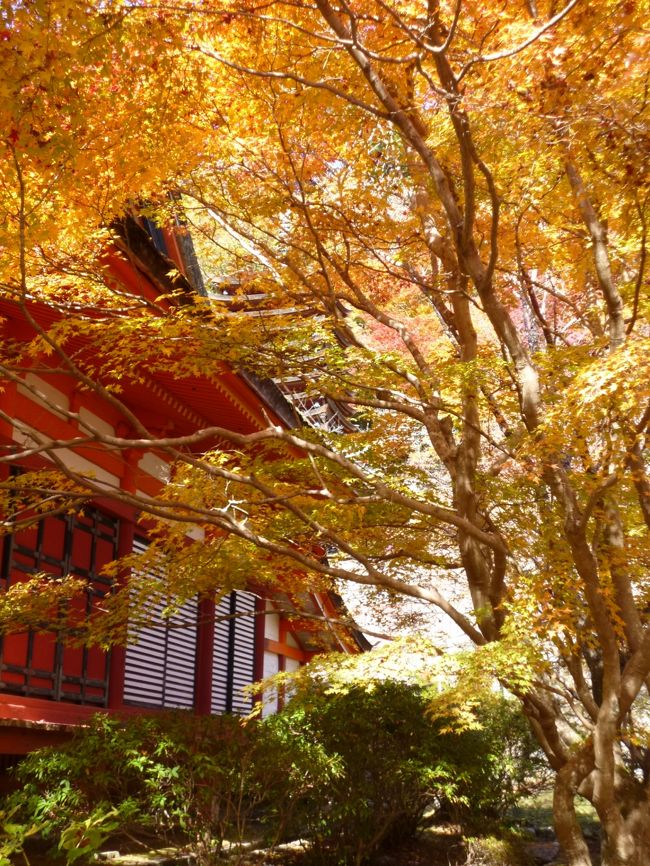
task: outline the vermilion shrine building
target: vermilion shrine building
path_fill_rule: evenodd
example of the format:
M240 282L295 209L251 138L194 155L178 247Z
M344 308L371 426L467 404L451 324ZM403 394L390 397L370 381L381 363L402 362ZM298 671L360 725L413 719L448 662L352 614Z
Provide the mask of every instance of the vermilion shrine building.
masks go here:
M175 707L194 709L198 713L247 712L252 704L241 688L276 671L295 669L323 647L354 652L365 646L360 634L324 623L328 617L337 617L336 600L324 594L304 592L300 601L302 613L323 619L317 630L286 614L286 597L266 597L256 589L253 575L247 591L233 591L219 602L204 598L187 602L172 621L155 623L139 632L137 642L108 651L68 646L50 632L29 632L0 637L0 755L15 755L60 739L98 710L126 714ZM35 573L74 574L88 582L87 613L111 590L111 580L102 574L102 566L147 544L134 509L109 497L98 497L79 513L48 516L26 529L1 537L0 590ZM291 426L297 417L278 389L225 368L218 382L154 372L144 382L130 383L119 397L145 424L154 427L161 415L179 436L201 427L222 426L246 434L273 424ZM61 441L80 435L80 427L66 412L91 421L96 428L115 432L120 422L111 406L92 393L75 389L75 382L51 369L25 373L23 383L4 382L0 400L0 453L8 454L26 440L22 422ZM122 226L122 243L106 257L113 279L128 292L156 299L168 289L171 262L197 286L201 278L186 238L128 219ZM160 490L161 458L152 452L125 453L95 447L61 452L77 471L90 473L97 480L122 490ZM18 305L4 299L0 303L4 339L31 339L34 332ZM34 301L29 312L41 326L49 326L58 313ZM19 468L37 468L45 458L34 456L22 467L1 466L2 478Z

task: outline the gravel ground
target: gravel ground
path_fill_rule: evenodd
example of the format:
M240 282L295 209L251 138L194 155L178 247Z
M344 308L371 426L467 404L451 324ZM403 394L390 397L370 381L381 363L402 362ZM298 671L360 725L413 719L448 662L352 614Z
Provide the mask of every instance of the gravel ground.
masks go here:
M431 827L410 842L377 855L369 866L511 866L511 862L500 864L490 857L486 860L482 857L467 859L467 851L462 839L461 829L455 825ZM186 866L192 861L186 856L181 856L173 849L162 849L157 852L135 853L134 846L115 844L108 858L97 862L108 866ZM303 846L299 843L293 843L270 851L254 851L240 859L234 858L229 862L234 866L310 866ZM525 847L527 856L522 859L531 865L563 866L564 861L553 840L532 839ZM37 846L29 850L29 866L63 866L63 860L55 859L44 849ZM590 846L595 866L599 864L597 839L590 838ZM25 866L25 860L19 857L14 860L15 866ZM118 848L122 856L115 857Z

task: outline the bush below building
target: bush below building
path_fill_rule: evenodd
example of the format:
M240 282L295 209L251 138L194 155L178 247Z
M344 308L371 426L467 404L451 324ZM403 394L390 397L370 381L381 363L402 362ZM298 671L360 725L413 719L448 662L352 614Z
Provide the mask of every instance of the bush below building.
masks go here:
M469 829L494 825L504 816L536 771L536 754L526 726L513 703L491 695L477 714L477 727L455 731L430 718L431 695L398 682L383 682L333 695L318 690L293 699L280 714L261 721L228 716L199 717L181 711L136 718L123 723L99 715L66 746L33 753L16 769L22 787L8 799L4 812L5 836L0 842L0 864L7 863L27 840L36 836L51 843L54 855L67 864L85 861L118 834L150 844L180 844L193 853L200 864L217 863L255 838L260 845L273 846L288 839L307 838L309 860L317 866L364 864L376 853L408 842L423 824L444 816Z

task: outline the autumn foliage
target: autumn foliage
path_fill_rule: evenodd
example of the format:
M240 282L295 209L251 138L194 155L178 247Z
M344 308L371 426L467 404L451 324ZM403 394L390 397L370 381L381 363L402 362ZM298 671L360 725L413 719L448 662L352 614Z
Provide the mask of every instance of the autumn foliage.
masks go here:
M268 581L279 571L365 585L379 600L406 597L447 614L476 648L472 676L496 674L519 698L556 777L556 827L571 866L591 863L572 808L578 792L592 801L603 825L603 864L640 866L650 845L648 691L650 673L649 568L650 485L647 461L650 383L647 275L648 165L648 3L644 0L597 3L376 0L256 3L237 0L168 4L44 2L2 4L0 108L5 158L0 169L0 281L4 297L27 308L34 299L66 311L63 324L3 353L6 381L18 381L27 367L65 364L88 388L108 386L115 399L133 371L134 345L140 360L205 371L224 363L265 376L301 381L308 400L348 407L355 431L267 428L245 437L219 429L225 448L200 454L207 433L165 442L174 482L142 511L194 519L215 537L177 563L189 594L197 588L192 576L251 566ZM105 279L101 258L119 217L135 209L189 225L215 302L144 310ZM162 520L156 554L174 557L186 527ZM99 347L90 367L69 351L73 331ZM61 484L82 500L93 493L93 480L69 473ZM43 452L56 455L59 446L40 431ZM96 429L95 442L127 449ZM0 459L20 465L21 449ZM312 555L316 542L329 559Z

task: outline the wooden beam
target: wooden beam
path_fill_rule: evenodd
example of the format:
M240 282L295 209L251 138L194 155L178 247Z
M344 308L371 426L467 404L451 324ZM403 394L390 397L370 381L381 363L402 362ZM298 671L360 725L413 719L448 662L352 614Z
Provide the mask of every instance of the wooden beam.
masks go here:
M25 755L32 751L49 746L58 746L69 740L72 733L68 730L55 731L37 728L23 728L10 726L8 727L0 727L0 754L9 755Z
M264 650L282 656L294 659L303 662L307 660L307 655L305 651L299 648L283 643L266 638L264 642Z

